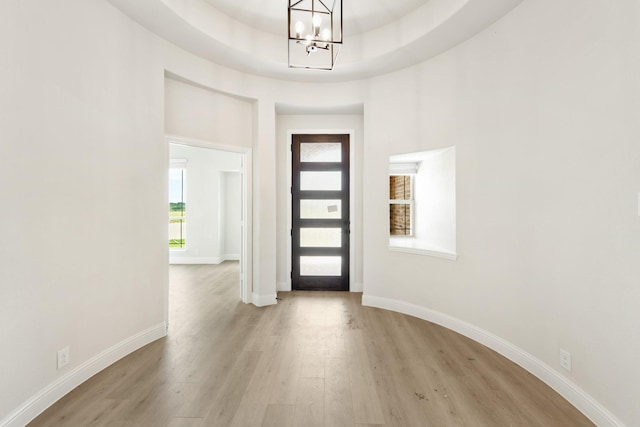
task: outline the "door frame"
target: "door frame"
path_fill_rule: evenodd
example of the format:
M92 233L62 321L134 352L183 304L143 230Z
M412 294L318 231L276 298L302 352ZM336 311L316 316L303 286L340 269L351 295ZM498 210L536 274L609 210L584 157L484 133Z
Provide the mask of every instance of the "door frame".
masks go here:
M242 206L240 266L239 288L239 297L244 304L252 303L252 268L253 264L252 255L253 251L252 238L253 213L252 200L252 148L221 144L208 141L193 139L175 135L165 135L166 163L168 169L169 161L169 144L183 145L241 154L241 167L240 171L242 183ZM167 279L165 292L165 321L168 326L169 319L169 284ZM169 258L167 252L167 270L169 265Z
M290 190L292 186L292 153L290 148L293 134L349 134L349 154L350 158L349 167L350 172L349 187L350 194L349 199L351 230L349 237L349 273L350 281L349 292L354 292L355 265L355 241L357 226L357 220L355 200L356 200L355 186L356 166L355 152L356 141L355 129L287 129L287 185L286 190L288 195L287 200L287 257L286 289L281 289L284 291L292 291L292 281L290 273L292 270L292 244L289 230L292 228L292 196Z

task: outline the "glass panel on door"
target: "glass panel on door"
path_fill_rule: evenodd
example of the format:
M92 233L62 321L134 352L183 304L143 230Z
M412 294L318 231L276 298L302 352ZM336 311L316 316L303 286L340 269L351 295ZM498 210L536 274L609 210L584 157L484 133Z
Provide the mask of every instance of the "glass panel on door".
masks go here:
M342 162L342 144L338 142L339 143L300 143L300 162Z
M340 276L342 268L342 257L338 256L300 256L300 276Z
M334 191L342 189L342 173L339 171L304 171L300 173L300 191Z
M342 209L341 200L326 200L302 199L300 202L300 218L305 219L340 219L341 217Z
M300 247L326 247L337 248L341 247L342 241L342 228L300 228Z

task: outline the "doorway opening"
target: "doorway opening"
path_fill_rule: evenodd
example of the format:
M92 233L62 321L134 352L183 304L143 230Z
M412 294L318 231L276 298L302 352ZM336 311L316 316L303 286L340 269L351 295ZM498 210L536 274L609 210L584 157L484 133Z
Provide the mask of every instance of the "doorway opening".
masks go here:
M250 208L251 152L249 148L219 145L177 137L167 137L169 164L168 195L168 230L169 264L210 265L225 263L237 263L238 279L238 296L245 303L251 303L250 242L251 229ZM169 321L169 289L166 295L165 319Z
M293 290L349 290L350 249L350 151L348 134L292 134L292 163L291 256L291 282Z

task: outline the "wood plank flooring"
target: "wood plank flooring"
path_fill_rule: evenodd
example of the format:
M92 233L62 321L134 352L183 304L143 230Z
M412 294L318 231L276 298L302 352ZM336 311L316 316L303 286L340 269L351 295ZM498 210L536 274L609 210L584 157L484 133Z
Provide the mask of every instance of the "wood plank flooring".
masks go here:
M555 392L521 368L483 346L444 328L405 315L361 306L361 294L329 292L297 292L279 293L279 305L259 308L239 302L237 263L227 262L217 266L171 266L169 336L137 351L98 374L67 395L33 421L29 426L158 426L181 427L238 426L286 427L291 426L363 427L368 426L589 426L594 425Z

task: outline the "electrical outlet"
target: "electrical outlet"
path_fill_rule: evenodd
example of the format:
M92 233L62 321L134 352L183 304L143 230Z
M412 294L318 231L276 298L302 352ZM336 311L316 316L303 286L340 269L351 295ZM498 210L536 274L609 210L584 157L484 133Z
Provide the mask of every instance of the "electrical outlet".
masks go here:
M57 352L57 369L59 370L68 364L69 364L70 360L70 356L69 347L67 346Z
M560 350L560 365L566 370L570 372L571 372L571 355L568 351L561 349Z

